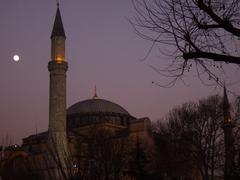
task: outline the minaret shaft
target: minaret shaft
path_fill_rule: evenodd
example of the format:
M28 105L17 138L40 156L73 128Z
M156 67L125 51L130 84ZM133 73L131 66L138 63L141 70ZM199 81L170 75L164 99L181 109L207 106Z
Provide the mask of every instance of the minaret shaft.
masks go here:
M49 130L51 130L51 132L66 132L66 73L68 66L67 62L63 62L59 63L55 61L50 61L48 65L48 67L50 74L50 87L49 92L50 90L49 97Z

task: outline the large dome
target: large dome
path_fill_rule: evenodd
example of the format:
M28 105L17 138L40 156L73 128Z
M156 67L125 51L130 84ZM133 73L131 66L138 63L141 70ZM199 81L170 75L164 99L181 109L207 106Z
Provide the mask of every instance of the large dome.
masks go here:
M68 115L77 114L94 113L114 113L118 114L129 115L129 113L123 108L119 105L109 101L102 99L91 99L83 101L82 101L75 104L68 108L67 113Z
M110 122L115 124L124 125L128 125L130 120L135 119L135 118L130 115L124 108L117 104L103 99L94 98L87 100L78 102L67 109L67 125L68 130L70 130L86 125L94 123Z

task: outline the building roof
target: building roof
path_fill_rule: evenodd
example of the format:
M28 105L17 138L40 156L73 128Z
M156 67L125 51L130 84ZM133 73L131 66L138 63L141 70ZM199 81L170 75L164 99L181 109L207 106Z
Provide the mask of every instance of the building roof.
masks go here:
M33 143L38 143L43 140L46 141L48 137L48 131L45 131L43 132L31 135L25 138L23 138L23 144L26 144L30 143L35 144Z
M64 29L62 21L61 14L59 8L57 8L57 10L56 14L53 28L51 36L52 39L54 36L61 36L66 38Z
M106 100L97 98L92 98L94 99L90 99L83 101L81 101L75 104L68 108L67 113L67 128L69 132L73 129L87 125L92 124L102 123L109 122L120 125L125 125L129 124L129 121L135 119L135 117L131 116L124 108L117 104Z
M108 113L112 114L129 115L130 115L124 108L117 104L103 99L92 98L94 99L90 99L83 101L81 101L75 104L68 108L67 113L69 115L78 114L95 113L93 114L99 113L103 113L108 114Z

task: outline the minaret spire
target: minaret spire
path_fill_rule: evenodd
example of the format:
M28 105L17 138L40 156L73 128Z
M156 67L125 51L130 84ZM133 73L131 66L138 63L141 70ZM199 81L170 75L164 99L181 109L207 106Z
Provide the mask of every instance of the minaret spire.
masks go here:
M66 37L63 24L59 7L57 7L57 10L53 27L51 35L51 40L52 44L51 51L51 59L54 61L58 61L56 62L60 63L64 61L65 61L65 43Z
M233 174L234 162L234 150L235 152L234 145L233 130L234 126L231 119L230 106L227 95L226 87L224 83L223 103L223 112L224 120L222 126L222 128L224 132L224 140L225 154L224 173L224 180L231 180L232 172Z
M51 34L51 38L53 38L55 36L62 36L66 38L64 29L63 25L60 11L59 6L59 1L57 4L57 10L54 23L53 29Z

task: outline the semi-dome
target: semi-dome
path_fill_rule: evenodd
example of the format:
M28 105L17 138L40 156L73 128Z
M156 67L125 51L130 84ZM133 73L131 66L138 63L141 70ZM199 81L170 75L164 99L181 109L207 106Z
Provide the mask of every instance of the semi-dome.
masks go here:
M67 109L67 119L68 129L71 130L80 126L88 124L105 122L109 122L117 124L127 125L129 121L129 120L134 119L124 108L117 104L107 100L96 98L92 98L94 99L90 99L78 102L74 104Z

